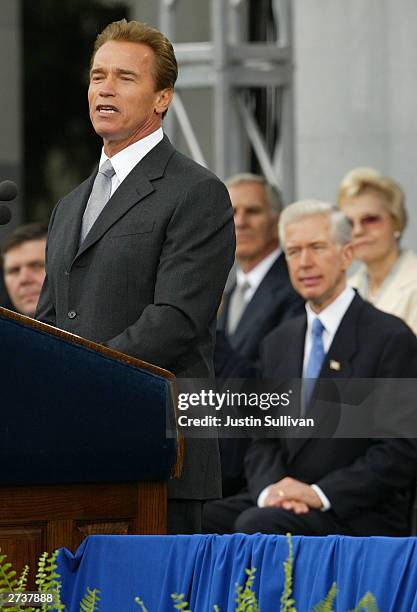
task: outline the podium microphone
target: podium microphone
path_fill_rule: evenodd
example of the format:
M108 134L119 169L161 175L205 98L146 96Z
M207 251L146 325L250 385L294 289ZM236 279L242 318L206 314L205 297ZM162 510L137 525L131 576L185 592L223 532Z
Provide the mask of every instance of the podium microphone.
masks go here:
M9 180L5 180L0 183L0 201L4 202L6 201L10 201L15 199L17 195L17 186L13 181Z
M17 195L17 190L16 183L13 183L13 181L2 181L0 184L0 202L10 202L10 200L14 200Z
M0 202L4 202L14 200L17 195L17 186L13 181L9 180L5 180L0 183ZM0 205L0 226L8 224L11 219L12 215L10 209L4 205Z

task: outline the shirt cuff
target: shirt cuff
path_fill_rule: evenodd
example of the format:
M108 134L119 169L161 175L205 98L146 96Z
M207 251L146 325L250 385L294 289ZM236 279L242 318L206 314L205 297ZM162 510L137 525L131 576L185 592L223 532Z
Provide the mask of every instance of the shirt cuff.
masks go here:
M322 490L318 485L312 483L311 487L316 493L320 499L322 506L321 511L323 512L327 511L331 508L331 504L329 500ZM263 493L262 491L261 496Z
M265 505L265 500L267 496L270 485L268 486L262 490L257 499L257 505L259 508L263 508Z

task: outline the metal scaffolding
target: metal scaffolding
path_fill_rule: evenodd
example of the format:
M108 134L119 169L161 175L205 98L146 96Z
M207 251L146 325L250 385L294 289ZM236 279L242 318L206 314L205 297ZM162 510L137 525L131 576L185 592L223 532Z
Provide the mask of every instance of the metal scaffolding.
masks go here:
M247 30L248 0L206 0L210 5L210 20L211 40L207 42L185 43L173 43L179 65L179 74L173 104L174 113L169 113L164 121L164 129L175 143L177 128L181 130L192 157L200 163L207 165L203 152L183 99L186 90L210 87L213 91L211 117L209 108L202 108L202 121L212 121L213 145L213 170L222 178L251 169L251 150L255 155L261 171L270 182L280 185L287 203L294 199L294 123L293 116L291 0L271 0L272 16L278 37L271 42L248 42ZM254 91L262 88L279 95L269 95L269 110L274 116L277 128L271 147L270 138L260 128L257 116ZM176 15L180 0L159 0L159 28L174 42L176 37Z

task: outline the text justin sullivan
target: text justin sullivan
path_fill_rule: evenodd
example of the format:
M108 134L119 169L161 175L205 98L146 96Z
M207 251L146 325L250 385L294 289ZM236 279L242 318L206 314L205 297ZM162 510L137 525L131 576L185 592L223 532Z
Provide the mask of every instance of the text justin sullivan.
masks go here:
M278 417L273 417L266 415L261 418L250 416L239 418L233 418L228 415L224 418L216 416L205 416L200 418L190 417L181 414L178 419L178 424L183 427L261 427L265 426L280 427L314 427L314 419L310 418L296 418L286 415L282 415Z

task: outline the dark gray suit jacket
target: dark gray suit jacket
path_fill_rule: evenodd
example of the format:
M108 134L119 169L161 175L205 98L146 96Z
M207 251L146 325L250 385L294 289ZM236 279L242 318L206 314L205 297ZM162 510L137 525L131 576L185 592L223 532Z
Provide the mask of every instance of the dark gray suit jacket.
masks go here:
M213 375L212 361L216 313L227 276L233 260L235 249L233 215L228 193L222 182L210 172L176 151L165 137L130 173L115 192L80 247L79 240L82 217L97 171L57 204L51 218L48 237L46 270L47 274L37 310L37 319L172 371L179 377L209 377ZM216 440L191 440L187 444L182 480L171 482L171 497L198 499L217 496L219 492L219 464Z
M254 366L258 365L260 344L266 335L283 322L300 314L304 311L304 302L294 290L291 284L284 254L280 254L266 274L252 298L245 309L234 333L230 337L227 332L227 323L230 301L234 287L224 295L223 301L218 319L217 330L224 333L234 352L250 360ZM220 378L239 376L239 372L234 372L233 362L237 355L223 350L223 346L219 341L216 346L215 359L216 375Z
M227 333L227 323L230 301L234 288L225 293L217 325L216 344L214 359L216 377L220 380L239 378L252 378L256 376L256 367L258 366L260 345L265 336L284 321L304 312L304 302L294 290L290 281L285 257L282 252L268 271L245 309L234 333L230 337ZM243 468L244 456L250 443L250 437L243 439L220 439L223 495L228 497L243 487Z

